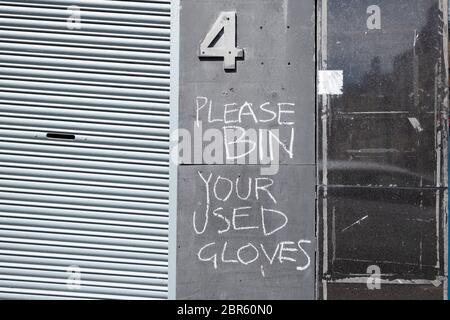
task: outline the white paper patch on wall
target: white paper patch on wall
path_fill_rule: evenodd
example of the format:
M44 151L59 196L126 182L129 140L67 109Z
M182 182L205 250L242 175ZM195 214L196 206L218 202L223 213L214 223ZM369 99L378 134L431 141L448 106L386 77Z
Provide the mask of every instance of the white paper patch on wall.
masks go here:
M421 124L417 118L415 118L409 117L408 119L410 123L417 132L420 133L424 131L423 126L422 128Z
M323 95L343 95L343 70L320 70L318 73L318 94Z

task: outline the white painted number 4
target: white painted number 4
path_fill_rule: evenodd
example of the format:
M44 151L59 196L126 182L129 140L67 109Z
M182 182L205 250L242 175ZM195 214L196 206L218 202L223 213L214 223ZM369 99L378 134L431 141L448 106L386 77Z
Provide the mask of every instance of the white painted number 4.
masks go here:
M237 45L236 38L236 12L232 11L228 12L221 12L218 18L211 29L206 36L200 46L200 50L199 57L224 58L224 70L236 70L236 58L242 58L244 55L244 51L236 46Z

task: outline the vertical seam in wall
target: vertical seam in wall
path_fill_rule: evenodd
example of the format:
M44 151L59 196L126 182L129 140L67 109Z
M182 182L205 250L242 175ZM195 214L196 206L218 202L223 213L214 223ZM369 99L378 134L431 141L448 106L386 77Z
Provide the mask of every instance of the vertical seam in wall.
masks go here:
M320 191L318 187L319 183L319 171L318 167L319 159L318 155L319 145L319 141L318 110L317 87L317 79L318 59L319 55L318 48L318 23L319 1L315 1L314 4L315 25L314 28L314 66L315 64L314 79L315 86L314 88L315 124L315 158L316 168L315 173L316 179L315 192L316 196L315 201L315 237L316 241L315 250L315 278L314 285L315 289L314 292L315 300L318 300L319 294L319 287L318 282L320 278L319 273L319 256L320 248L319 225L320 221L319 216L319 199Z
M328 104L328 96L323 96L321 108L319 114L322 127L321 144L322 150L321 157L323 194L322 205L322 227L323 239L322 248L323 252L322 259L322 270L321 277L322 283L323 299L327 301L327 286L326 279L322 279L324 275L326 275L328 271L328 235L327 212L328 211L327 204L327 198L328 174L327 167L328 155L327 151L328 145L327 146ZM320 27L320 33L318 34L320 37L320 53L321 57L320 64L320 70L327 70L327 0L321 0Z
M177 260L177 218L178 168L178 160L173 157L172 152L177 143L177 139L170 138L169 174L169 246L168 269L168 296L170 300L176 300ZM171 92L170 97L170 136L178 129L179 90L179 43L180 39L179 35L180 15L180 0L172 0L171 5L171 26L170 33L171 37L170 44L170 88Z
M443 196L443 209L444 213L442 216L444 227L444 296L444 300L448 300L448 255L449 239L448 234L449 230L448 225L448 146L449 132L448 128L449 116L449 92L448 88L449 84L449 71L448 40L448 0L441 0L442 4L444 29L443 32L443 52L444 68L443 72L445 73L444 84L446 88L443 102L443 106L446 113L443 125L444 125L446 136L442 143L443 167L444 165L443 183L447 188Z

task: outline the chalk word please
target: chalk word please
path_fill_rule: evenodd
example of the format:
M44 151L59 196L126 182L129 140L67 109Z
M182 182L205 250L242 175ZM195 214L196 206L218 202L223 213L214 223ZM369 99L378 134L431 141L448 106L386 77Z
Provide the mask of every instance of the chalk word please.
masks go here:
M249 124L270 123L280 126L295 126L295 120L289 118L296 114L295 113L295 103L282 103L272 104L269 102L265 102L254 107L254 104L247 101L241 104L233 103L224 104L219 107L214 107L212 100L205 97L196 97L196 124L199 125L200 119L200 114L206 116L208 124L209 123L240 124L246 122L243 120L249 120Z

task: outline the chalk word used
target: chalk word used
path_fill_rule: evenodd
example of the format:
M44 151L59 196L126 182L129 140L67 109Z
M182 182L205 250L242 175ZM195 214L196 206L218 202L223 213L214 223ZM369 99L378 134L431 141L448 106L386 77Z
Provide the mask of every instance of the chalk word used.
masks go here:
M252 230L259 229L263 231L264 236L269 236L283 229L288 224L288 218L282 211L267 208L260 206L261 225L248 225L243 222L246 218L250 217L249 211L253 208L248 206L235 207L231 209L232 215L231 219L224 216L224 207L211 208L211 198L217 201L224 203L228 201L233 193L239 200L248 200L253 193L255 200L259 200L264 196L268 198L272 203L277 204L277 201L269 189L274 183L273 179L266 177L250 178L244 182L247 188L247 192L242 192L242 179L238 178L233 181L225 177L217 176L212 180L213 174L205 175L198 171L198 174L205 186L206 193L205 210L203 216L203 223L200 222L196 210L193 214L193 227L196 234L199 235L204 234L208 226L211 214L224 223L224 228L218 230L219 235L225 233L231 230L237 231L242 230ZM271 229L267 227L267 221L272 216L275 215L283 221L279 225Z

